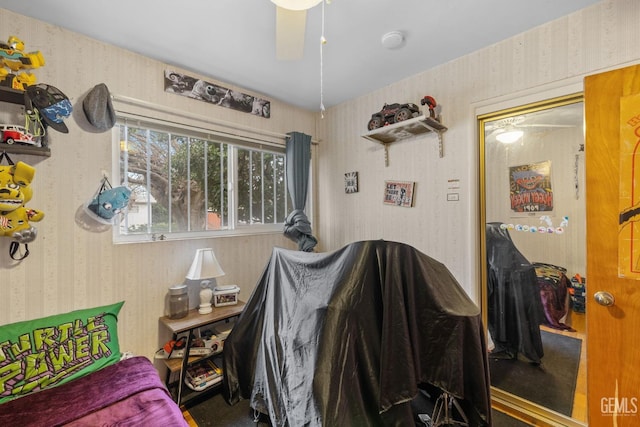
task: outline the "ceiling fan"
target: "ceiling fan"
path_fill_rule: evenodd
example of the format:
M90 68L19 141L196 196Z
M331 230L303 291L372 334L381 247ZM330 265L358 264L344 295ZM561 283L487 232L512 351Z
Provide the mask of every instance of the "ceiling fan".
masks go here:
M302 58L304 50L307 11L325 0L271 0L276 6L276 56L278 60L297 60Z

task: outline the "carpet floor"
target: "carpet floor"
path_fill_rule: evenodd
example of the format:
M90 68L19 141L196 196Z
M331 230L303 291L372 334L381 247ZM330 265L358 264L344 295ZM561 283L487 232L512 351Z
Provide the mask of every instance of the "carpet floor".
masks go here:
M221 394L218 393L209 398L189 408L188 411L198 427L271 427L271 424L266 416L262 415L258 417L258 422L255 421L253 410L250 408L248 400L244 400L235 405L231 406L226 403ZM499 411L492 410L492 422L493 427L526 427L530 425L525 423ZM416 427L424 427L424 423L416 422Z
M199 427L267 427L271 426L268 418L261 414L258 418L258 422L255 421L255 417L253 409L249 405L249 400L243 400L233 406L228 404L224 399L221 393L216 393L215 395L188 408L188 412Z
M566 415L571 416L576 381L581 348L581 339L542 331L544 354L542 364L536 365L520 360L490 359L491 384L510 393L519 395L525 399ZM188 412L199 427L270 427L271 423L266 415L260 414L256 418L248 400L244 400L233 406L227 404L221 394L217 393L209 398L189 407ZM492 410L493 427L525 427L529 425L498 411ZM416 426L424 425L416 421Z
M542 339L544 354L541 365L537 365L518 359L496 359L490 358L490 370L491 384L497 388L519 396L527 400L568 416L572 416L573 403L581 350L581 340L573 337L542 331Z

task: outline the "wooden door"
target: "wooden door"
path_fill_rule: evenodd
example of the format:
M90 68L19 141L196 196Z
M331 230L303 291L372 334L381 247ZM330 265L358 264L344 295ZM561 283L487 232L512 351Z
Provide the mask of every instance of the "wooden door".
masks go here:
M631 257L640 247L640 208L640 188L640 66L634 66L586 77L585 79L586 164L587 242L586 314L587 320L587 356L588 418L589 426L640 426L640 275L633 270L640 264L640 257L629 263L622 260L631 247ZM614 298L614 305L608 306L597 303L593 296L599 291L609 292ZM619 272L623 272L626 278L621 278Z

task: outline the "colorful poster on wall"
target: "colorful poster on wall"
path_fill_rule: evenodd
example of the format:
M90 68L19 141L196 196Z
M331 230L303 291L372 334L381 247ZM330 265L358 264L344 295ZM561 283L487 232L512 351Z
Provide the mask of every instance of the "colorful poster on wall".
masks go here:
M223 107L248 113L266 118L270 118L270 102L266 100L242 93L199 79L169 70L165 70L165 91L211 103Z
M553 210L553 194L551 182L551 160L541 162L509 167L510 201L511 212L518 214L525 213L548 212Z
M640 95L631 95L620 98L620 160L619 211L618 256L618 272L620 277L640 279L640 190L640 173L636 167L640 161Z

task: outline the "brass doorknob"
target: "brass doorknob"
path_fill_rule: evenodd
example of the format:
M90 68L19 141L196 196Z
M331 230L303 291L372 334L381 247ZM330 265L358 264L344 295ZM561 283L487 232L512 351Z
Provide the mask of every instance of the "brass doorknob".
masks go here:
M613 306L615 302L615 298L614 297L611 293L604 291L599 291L594 294L594 298L597 303L603 306Z

